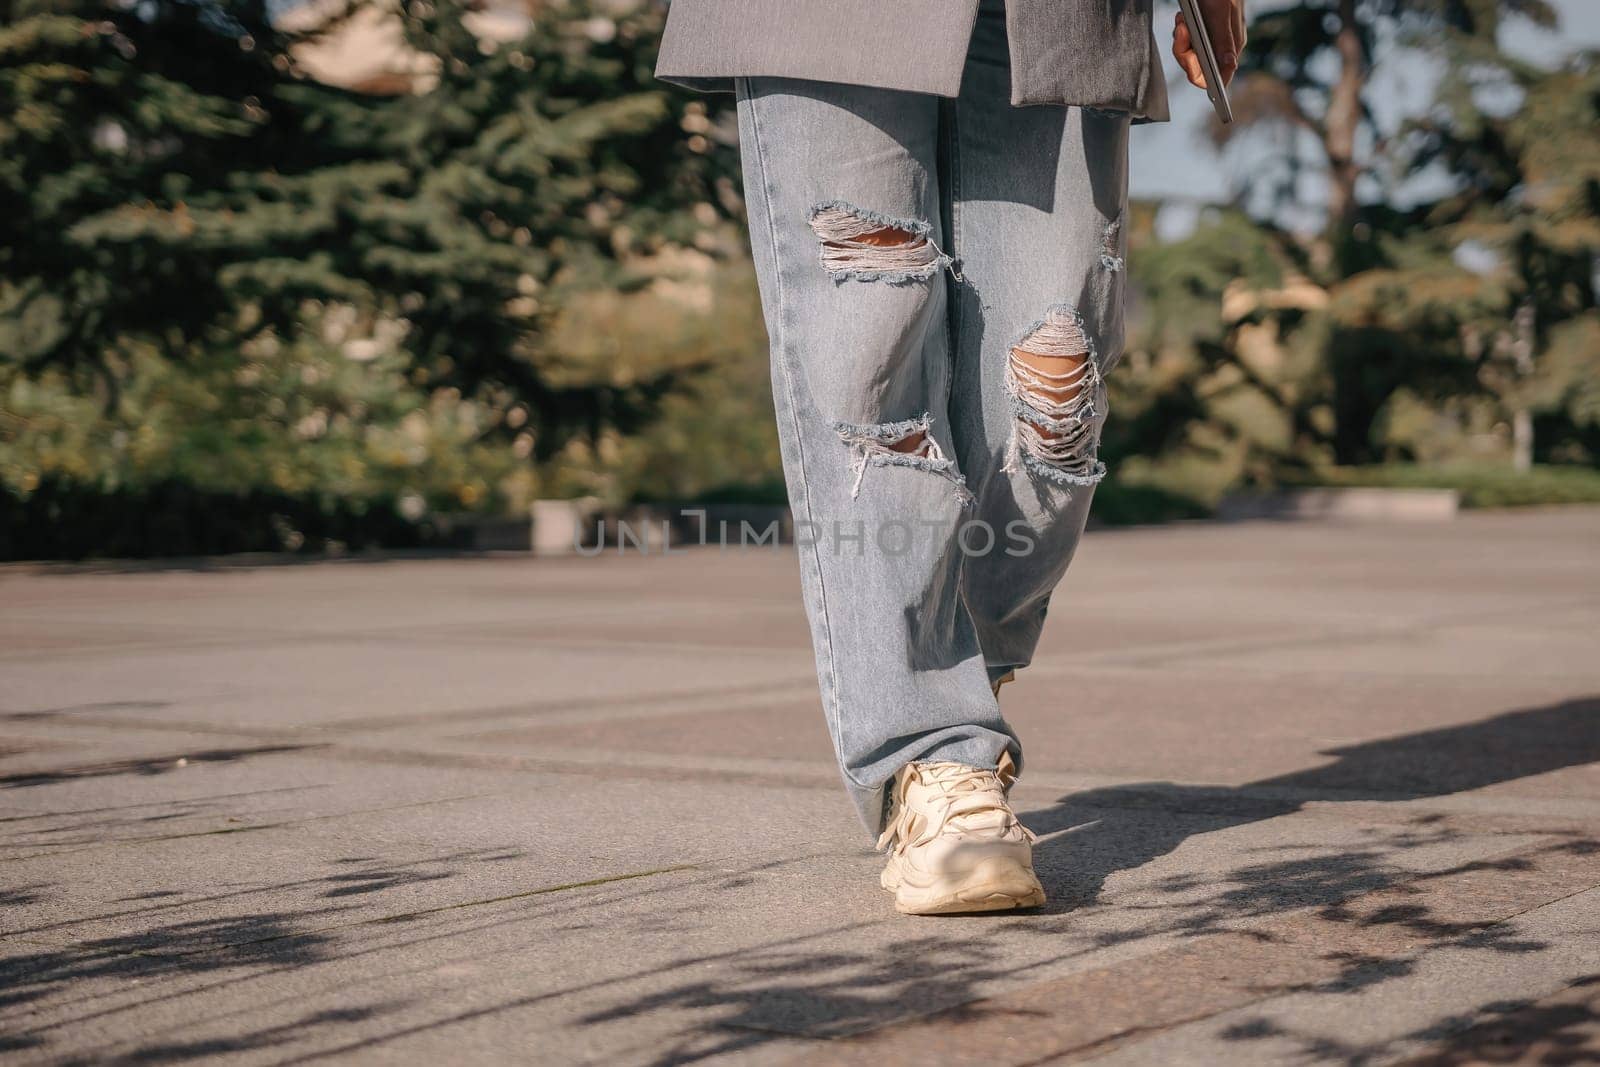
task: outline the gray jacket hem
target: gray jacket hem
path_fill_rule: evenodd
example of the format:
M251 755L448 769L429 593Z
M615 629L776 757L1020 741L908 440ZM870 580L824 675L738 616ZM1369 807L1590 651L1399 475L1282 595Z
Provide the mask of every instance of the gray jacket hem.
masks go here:
M780 77L957 97L981 0L899 0L867 6L856 0L672 0L657 66L657 78L698 91L731 91L736 77ZM1014 106L1055 105L1124 112L1137 121L1165 121L1169 116L1165 77L1152 29L1151 0L1123 0L1106 7L1106 0L1007 0L1005 11L1012 55L1011 102Z

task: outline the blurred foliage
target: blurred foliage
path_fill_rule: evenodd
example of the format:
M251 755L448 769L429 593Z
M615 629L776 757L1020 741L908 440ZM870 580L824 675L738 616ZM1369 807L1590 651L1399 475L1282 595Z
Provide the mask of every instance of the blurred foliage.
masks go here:
M105 414L95 399L78 394L61 371L9 379L0 395L7 446L0 454L0 480L26 493L47 477L113 490L173 479L215 492L260 488L287 495L356 500L367 494L414 499L413 513L498 504L517 491L514 478L521 467L508 450L483 439L492 413L450 389L425 391L406 382L402 357L391 351L359 361L350 359L338 344L308 337L287 346L268 336L249 343L237 354L202 354L180 366L148 353L133 353L118 416Z
M1325 184L1326 223L1331 249L1341 253L1346 271L1357 268L1361 241L1349 242L1364 186L1381 190L1391 177L1382 166L1392 131L1383 127L1371 98L1373 69L1386 51L1393 57L1395 43L1434 53L1448 64L1485 58L1497 62L1496 37L1506 18L1521 18L1549 28L1556 24L1555 9L1545 0L1305 0L1269 9L1250 20L1247 45L1236 83L1230 89L1236 121L1230 125L1213 124L1211 133L1220 144L1268 126L1288 135L1286 151L1250 180L1275 183L1276 196L1290 200L1299 195L1300 179L1308 170Z
M418 384L458 389L493 406L526 405L537 457L553 456L572 436L641 425L684 368L666 367L620 380L606 366L579 373L541 346L544 324L572 292L641 285L637 260L673 241L694 240L724 213L713 186L723 163L683 128L688 117L709 128L704 103L669 93L650 77L662 14L652 5L625 5L628 13L603 16L576 2L546 7L521 41L489 49L461 23L467 10L454 0L416 0L395 11L409 45L438 70L428 91L379 96L324 86L297 75L293 36L272 25L264 0L157 0L109 6L86 0L9 0L0 46L0 94L11 117L0 128L0 194L22 208L0 220L0 351L29 369L55 367L94 375L108 392L120 389L126 348L143 343L178 362L271 335L290 342L306 318L306 301L349 303L405 324L398 343Z
M1516 472L1505 467L1464 464L1446 464L1434 466L1393 464L1373 467L1346 467L1323 473L1313 484L1352 487L1425 488L1454 489L1460 491L1462 506L1470 508L1495 508L1571 504L1600 504L1600 470L1576 467L1537 467L1528 472Z
M427 543L450 512L517 513L536 497L772 503L783 496L760 311L743 237L730 98L681 92L651 78L663 7L647 0L525 0L526 32L487 34L472 0L312 0L318 19L274 19L265 0L0 0L0 343L0 555L120 554ZM1504 18L1552 19L1544 0L1307 0L1257 16L1225 146L1287 136L1248 192L1280 205L1325 182L1326 225L1307 235L1234 206L1210 210L1184 240L1158 241L1155 203L1133 206L1129 337L1102 449L1114 472L1094 505L1100 522L1141 522L1197 515L1233 486L1311 483L1474 477L1473 503L1583 498L1584 473L1510 472L1514 461L1593 468L1600 459L1600 315L1595 306L1600 224L1600 61L1582 54L1556 70L1519 63L1496 48ZM376 11L415 62L385 83L340 87L309 77L307 51ZM1374 69L1425 55L1443 71L1433 101L1385 127L1372 103ZM1445 191L1428 203L1401 202L1396 186L1421 174Z
M473 9L457 0L415 0L386 10L426 76L398 91L360 92L317 82L301 73L297 49L341 28L356 9L329 8L323 22L302 34L274 21L264 0L148 0L134 5L75 0L0 0L0 269L0 478L21 499L52 478L111 491L169 478L209 492L255 490L346 499L408 492L439 508L505 507L533 493L537 464L641 430L660 414L664 400L708 368L698 345L647 346L647 358L595 360L548 343L569 305L651 291L659 305L675 270L669 253L699 248L702 259L740 255L733 216L740 211L722 99L693 99L651 77L663 12L656 4L607 1L534 4L526 34L502 43L466 28Z
M1149 239L1149 224L1131 231L1146 238L1129 259L1140 300L1125 364L1113 378L1117 416L1108 428L1107 445L1123 480L1189 492L1208 503L1235 486L1322 481L1338 484L1345 469L1383 463L1566 463L1593 468L1600 460L1600 315L1595 298L1600 249L1600 59L1581 53L1556 70L1519 62L1495 48L1495 30L1506 13L1551 20L1543 3L1375 3L1329 0L1269 12L1253 21L1239 126L1218 135L1225 142L1266 126L1286 126L1315 151L1283 158L1317 170L1334 188L1324 229L1307 238L1231 209L1215 210L1187 240L1165 244ZM1432 53L1445 71L1432 104L1394 129L1378 129L1368 95L1372 65L1385 48L1393 61ZM1400 208L1387 195L1394 181L1424 175L1446 190L1435 200ZM1341 147L1334 135L1343 107L1366 133Z
M300 552L337 553L374 548L422 548L442 540L429 523L409 519L399 501L370 494L357 499L283 494L260 488L233 492L203 490L186 481L168 479L132 487L114 487L51 476L25 494L0 486L0 559L76 559L99 557L199 556L243 552Z
M607 432L596 441L575 440L546 469L545 495L595 495L610 501L731 500L766 495L782 478L766 352L766 336L753 272L747 260L720 263L685 252L701 273L694 283L661 281L639 293L596 292L573 304L552 325L548 344L573 358L624 365L703 360L709 371L691 378L664 400L658 418L635 434Z

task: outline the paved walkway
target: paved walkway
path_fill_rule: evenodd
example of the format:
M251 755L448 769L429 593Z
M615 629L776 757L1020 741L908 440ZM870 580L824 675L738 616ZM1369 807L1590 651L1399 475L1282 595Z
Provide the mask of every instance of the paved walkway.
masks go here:
M1026 1064L1083 1060L1133 1064L1595 1062L1600 1039L1600 509L1470 516L1438 525L1201 525L1091 534L1052 617L1040 663L1004 694L1032 761L1015 799L1034 830L1051 903L1040 915L916 920L895 916L829 760L788 550L556 561L504 558L202 567L0 568L0 1061L17 1062L685 1063Z

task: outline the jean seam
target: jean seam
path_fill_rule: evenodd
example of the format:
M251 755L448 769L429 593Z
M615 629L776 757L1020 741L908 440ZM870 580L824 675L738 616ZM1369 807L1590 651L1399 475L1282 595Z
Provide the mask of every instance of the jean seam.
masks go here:
M948 188L951 201L951 232L948 236L949 249L959 271L964 245L961 232L961 162L959 120L960 100L959 96L949 104L950 119L946 135L949 141L947 154L950 161ZM962 317L961 282L953 280L954 309L951 317L952 333L949 359L952 367L951 378L953 384L954 368L960 352Z
M760 129L759 110L749 88L749 79L741 79L748 103L757 166L761 177L778 308L776 319L780 336L774 339L778 349L778 367L783 379L800 477L800 508L807 523L816 528L807 477L802 428L799 421L793 377L789 368L783 261L779 251L775 214L775 197ZM846 781L863 790L874 789L857 780L845 764L833 637L819 550L814 542L810 547L812 569L816 582L816 600L822 621L822 634L828 673L823 700L825 711L829 717L836 760Z

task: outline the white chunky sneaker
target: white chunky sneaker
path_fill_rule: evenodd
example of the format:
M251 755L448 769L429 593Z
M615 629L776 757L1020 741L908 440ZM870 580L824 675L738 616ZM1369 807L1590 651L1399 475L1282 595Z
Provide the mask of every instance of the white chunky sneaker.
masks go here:
M881 880L882 887L895 893L898 911L921 915L995 911L1043 905L1046 895L1031 866L1034 835L1019 823L1006 797L1015 775L1008 753L997 770L981 769L954 762L919 762L904 766L894 779L890 820L877 845L890 852Z

